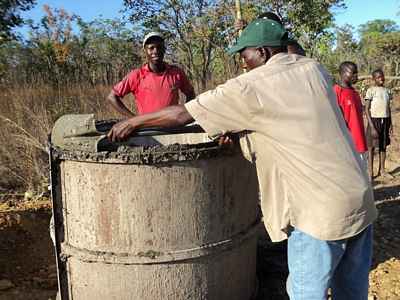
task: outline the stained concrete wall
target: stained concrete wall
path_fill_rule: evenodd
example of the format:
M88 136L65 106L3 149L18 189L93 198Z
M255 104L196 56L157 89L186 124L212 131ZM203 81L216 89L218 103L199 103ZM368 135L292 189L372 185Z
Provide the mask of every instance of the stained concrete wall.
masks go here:
M212 158L148 165L116 163L112 161L89 161L59 160L59 195L63 216L63 228L58 228L58 232L63 232L61 253L66 265L69 299L135 299L142 300L169 299L248 300L255 292L256 234L259 217L257 208L258 190L255 168L239 154L217 156Z

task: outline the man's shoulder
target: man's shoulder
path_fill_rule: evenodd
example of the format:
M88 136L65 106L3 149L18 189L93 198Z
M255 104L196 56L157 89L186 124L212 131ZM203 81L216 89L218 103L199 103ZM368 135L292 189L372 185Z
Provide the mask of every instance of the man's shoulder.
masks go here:
M387 87L383 87L383 90L385 93L392 94L392 89Z
M360 96L357 90L352 87L343 87L339 84L334 84L334 86L333 87L336 93L338 98L348 101L349 103L355 101L361 101Z
M317 70L322 73L327 74L327 72L323 66L319 62L314 59L294 54L282 54L284 55L279 55L277 59L276 59L270 64L265 65L267 69L275 70L274 71L275 74L278 74L282 72L306 72L309 70Z
M272 64L281 64L288 65L286 64L292 65L311 64L319 65L319 64L315 59L300 55L294 54L285 53L277 54L277 58L272 61Z
M337 92L343 90L343 86L342 88L338 83L334 83L336 84L333 84L333 89Z
M131 69L131 71L125 76L128 78L133 79L139 77L144 71L145 73L145 69L144 67L146 66L142 66L135 68Z
M276 77L289 78L284 74L292 74L296 76L299 75L303 76L304 74L309 73L311 77L316 76L321 76L328 80L332 83L332 77L324 67L318 62L314 59L298 55L292 54L285 54L281 55L270 64L268 62L263 66L261 67L259 71L262 72L265 77Z
M370 97L374 97L378 94L376 93L379 92L379 87L375 86L371 86L367 89L366 94L366 95Z
M377 91L381 89L381 87L375 86L371 86L367 89L372 92L373 92Z
M372 93L374 89L374 87L372 86L370 87L368 87L366 91L366 94Z

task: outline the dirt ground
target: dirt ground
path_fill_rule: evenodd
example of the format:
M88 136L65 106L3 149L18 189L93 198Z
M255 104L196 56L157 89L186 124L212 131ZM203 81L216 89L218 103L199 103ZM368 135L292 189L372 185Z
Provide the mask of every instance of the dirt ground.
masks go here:
M0 207L0 300L46 300L55 298L57 287L57 281L54 254L48 228L50 217L50 203L48 199L25 202L18 199L14 198L1 201Z
M56 270L52 244L49 235L48 227L50 216L50 203L48 199L39 199L26 201L16 197L4 197L0 197L0 300L42 300L55 299L57 285ZM400 300L400 294L400 110L398 107L393 113L394 125L394 134L388 154L387 169L393 177L379 177L375 179L374 186L376 202L380 214L374 228L374 249L373 264L370 274L370 293L369 300ZM272 300L287 299L284 293L284 284L285 274L271 267L271 272L267 272L263 275L260 292L260 300ZM275 264L282 256L279 247L270 251L266 264Z

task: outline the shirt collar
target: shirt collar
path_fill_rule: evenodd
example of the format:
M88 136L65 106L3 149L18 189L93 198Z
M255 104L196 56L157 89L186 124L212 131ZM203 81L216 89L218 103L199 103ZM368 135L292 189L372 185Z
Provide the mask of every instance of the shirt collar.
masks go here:
M146 63L141 67L141 71L146 74L147 73L151 72L151 71L149 67L148 63ZM167 72L170 68L171 66L168 64L164 62L164 63L166 67L165 71L163 72Z
M286 59L284 58L288 59L289 57L288 53L284 52L280 53L274 55L267 61L265 65L270 65L275 63L281 60L282 59Z

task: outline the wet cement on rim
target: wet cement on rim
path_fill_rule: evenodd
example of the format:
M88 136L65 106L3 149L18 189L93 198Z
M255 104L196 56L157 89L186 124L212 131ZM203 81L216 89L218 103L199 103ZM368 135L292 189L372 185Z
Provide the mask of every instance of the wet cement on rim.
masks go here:
M114 143L101 136L106 134L118 120L113 119L107 120L95 120L94 115L66 115L61 118L63 125L61 129L52 132L51 139L61 136L62 141L66 132L72 128L65 129L65 124L73 123L88 125L82 130L93 131L93 135L82 135L94 139L89 141L84 139L80 140L78 139L68 144L54 142L49 144L49 148L53 159L58 160L64 160L105 163L118 163L148 165L154 165L173 162L182 162L193 161L218 157L235 155L241 153L240 147L237 142L232 146L219 146L217 142L211 140L206 142L191 144L185 144L175 143L167 145L141 145L137 146L125 145ZM185 129L197 127L198 125L182 126L182 134ZM86 147L91 143L98 143L96 147ZM175 128L176 133L180 133L179 128ZM164 132L161 127L156 131ZM96 136L100 137L100 141L95 139ZM71 149L70 144L77 146ZM199 133L198 128L194 132ZM165 129L166 132L172 129ZM82 143L87 146L82 147Z
M138 147L122 146L118 147L117 151L111 151L93 152L77 150L75 151L66 150L50 145L50 149L52 152L53 159L64 160L109 163L121 163L132 164L153 165L174 162L197 161L195 160L207 159L224 156L231 156L240 153L240 147L227 147L219 146L217 142L206 142L208 143L190 144L173 144L166 146L142 146Z

